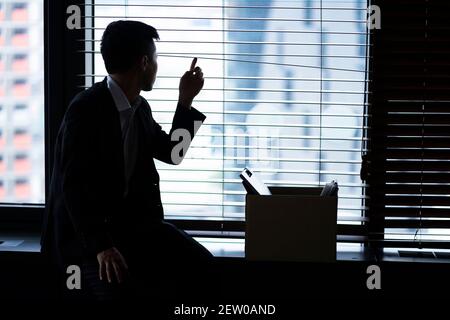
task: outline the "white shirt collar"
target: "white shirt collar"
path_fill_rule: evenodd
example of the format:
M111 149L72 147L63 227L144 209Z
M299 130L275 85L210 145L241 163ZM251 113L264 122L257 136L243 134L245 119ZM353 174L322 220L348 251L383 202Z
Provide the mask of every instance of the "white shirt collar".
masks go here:
M120 87L113 78L109 75L107 77L107 84L108 88L110 91L116 106L117 110L120 112L126 110L126 109L131 108L131 106L126 96ZM134 103L133 102L133 107L135 107L139 105L141 96L138 96L138 97Z

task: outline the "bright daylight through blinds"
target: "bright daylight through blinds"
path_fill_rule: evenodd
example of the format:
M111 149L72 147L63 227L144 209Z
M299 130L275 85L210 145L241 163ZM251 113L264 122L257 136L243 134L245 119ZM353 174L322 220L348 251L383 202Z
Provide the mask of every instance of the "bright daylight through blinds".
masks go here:
M359 176L366 110L367 2L359 0L340 1L226 0L197 1L193 0L134 1L96 0L94 6L86 6L87 35L93 29L93 80L101 81L106 74L100 52L100 39L107 24L117 19L130 19L143 21L157 28L161 39L157 44L159 71L154 91L141 93L151 105L155 118L168 132L176 105L179 79L188 68L193 57L197 57L205 75L205 87L194 102L194 106L207 115L207 119L199 131L183 163L177 167L157 163L161 179L162 196L166 217L210 217L228 219L244 219L245 192L238 175L247 166L260 174L266 184L281 186L319 186L335 178L339 184L339 220L359 224L364 213L364 188ZM89 55L89 40L85 45Z

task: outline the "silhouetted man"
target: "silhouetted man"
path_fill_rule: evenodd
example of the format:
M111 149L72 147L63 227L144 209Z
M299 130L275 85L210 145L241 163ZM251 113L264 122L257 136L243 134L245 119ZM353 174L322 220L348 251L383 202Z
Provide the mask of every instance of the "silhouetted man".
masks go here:
M212 254L185 233L163 221L163 210L160 197L159 178L154 162L154 158L170 164L178 164L184 155L175 147L183 141L171 134L175 130L187 133L192 138L205 116L190 105L204 85L202 69L195 67L196 59L192 61L191 67L180 80L178 102L171 129L168 135L153 118L150 106L140 94L140 90L151 91L157 72L157 57L154 39L159 39L158 33L153 27L137 21L116 21L108 25L102 37L101 50L108 76L88 89L78 94L72 101L63 119L56 141L55 155L42 241L43 250L57 261L65 285L66 267L73 264L81 266L83 281L83 290L98 299L111 299L145 293L159 294L162 285L175 283L169 275L184 272L184 277L189 276L185 270L198 271L200 266L207 267Z

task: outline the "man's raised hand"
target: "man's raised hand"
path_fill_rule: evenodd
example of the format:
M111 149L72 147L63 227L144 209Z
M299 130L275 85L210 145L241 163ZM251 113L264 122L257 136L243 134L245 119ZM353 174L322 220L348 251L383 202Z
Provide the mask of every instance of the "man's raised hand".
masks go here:
M204 82L203 73L201 67L196 67L197 59L198 58L194 58L191 64L189 71L185 72L180 81L179 90L179 104L184 107L190 108L193 100L201 90L203 88Z

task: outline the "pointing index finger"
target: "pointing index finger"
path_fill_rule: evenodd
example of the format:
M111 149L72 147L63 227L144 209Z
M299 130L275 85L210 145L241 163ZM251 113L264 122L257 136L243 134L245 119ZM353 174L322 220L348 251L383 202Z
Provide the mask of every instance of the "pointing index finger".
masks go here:
M191 72L193 72L196 64L197 62L197 58L195 57L192 61L190 69Z

